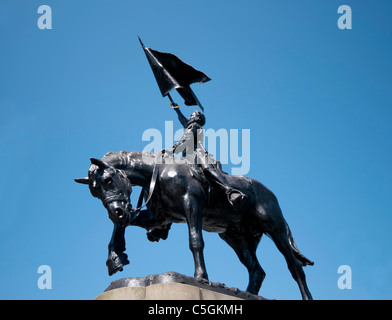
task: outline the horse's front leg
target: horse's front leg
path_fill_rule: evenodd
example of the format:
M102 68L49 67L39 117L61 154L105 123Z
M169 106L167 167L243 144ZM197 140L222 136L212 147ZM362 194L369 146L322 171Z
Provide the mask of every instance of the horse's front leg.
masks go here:
M125 239L124 237L125 229L126 228L114 223L114 227L111 239L108 246L108 258L106 262L108 269L109 277L118 271L122 271L125 265L129 264L129 260L127 259L127 255L124 253L125 249Z
M208 279L208 277L205 264L203 251L204 247L204 243L202 235L202 209L201 202L195 198L189 197L187 202L185 206L185 211L189 232L189 246L194 258L195 268L194 278L199 281L203 279Z

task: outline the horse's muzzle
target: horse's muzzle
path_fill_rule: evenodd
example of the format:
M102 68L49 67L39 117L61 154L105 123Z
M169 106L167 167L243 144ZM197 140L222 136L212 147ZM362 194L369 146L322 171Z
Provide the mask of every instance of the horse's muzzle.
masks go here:
M124 203L126 202L118 201L114 201L108 204L107 205L107 209L109 214L109 218L113 221L111 222L118 224L122 226L127 226L129 221L129 213L127 209L128 207L129 206Z
M122 220L124 217L125 213L121 208L117 208L116 210L115 208L115 214L117 218L117 219Z

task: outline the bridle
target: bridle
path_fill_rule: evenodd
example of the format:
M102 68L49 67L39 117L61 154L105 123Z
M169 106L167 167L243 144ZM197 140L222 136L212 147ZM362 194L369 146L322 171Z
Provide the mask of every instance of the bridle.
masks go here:
M136 214L138 214L142 208L146 207L149 202L150 202L156 184L158 173L157 164L155 161L149 188L149 192L146 200L144 205L142 206L144 195L146 188L143 187L140 193L138 201L137 208L132 208L132 206L130 202L123 194L117 194L109 196L103 199L101 199L105 207L109 204L115 201L122 201L126 203L129 202L130 210L129 208L129 213ZM128 179L125 174L121 171L117 171L126 179Z
M120 201L127 202L127 198L123 195L121 194L117 194L115 195L106 197L105 199L102 199L104 205L110 204L112 202L116 201Z

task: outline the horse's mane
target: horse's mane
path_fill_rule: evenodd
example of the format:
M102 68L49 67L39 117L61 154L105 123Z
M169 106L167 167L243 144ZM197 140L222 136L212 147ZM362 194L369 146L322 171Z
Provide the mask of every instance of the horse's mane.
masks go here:
M125 151L123 150L119 152L109 152L105 154L102 158L102 160L111 165L119 169L123 168L127 168L128 166L134 162L141 161L151 160L152 163L154 159L156 159L159 153L143 151Z

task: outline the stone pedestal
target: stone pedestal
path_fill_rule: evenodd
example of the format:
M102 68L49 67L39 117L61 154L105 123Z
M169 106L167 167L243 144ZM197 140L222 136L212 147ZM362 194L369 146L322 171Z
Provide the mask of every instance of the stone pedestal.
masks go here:
M186 276L175 272L166 272L166 273L155 275L151 275L144 277L126 278L114 281L110 285L103 293L97 296L94 300L264 300L264 298L240 290L235 288L229 288L223 284L219 283L213 283L208 281L200 282L196 281L193 277Z

